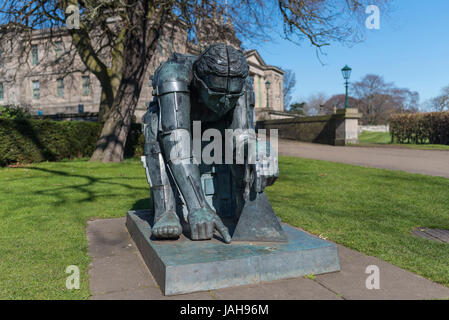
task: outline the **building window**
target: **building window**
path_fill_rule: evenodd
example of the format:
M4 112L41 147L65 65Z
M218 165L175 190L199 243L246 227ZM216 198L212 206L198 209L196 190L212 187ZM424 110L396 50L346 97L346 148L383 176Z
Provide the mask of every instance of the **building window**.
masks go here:
M31 56L32 60L32 65L37 65L39 62L38 50L38 46L36 45L32 45L32 47L31 51L32 57Z
M55 42L56 50L55 48L56 54L56 58L60 58L62 56L63 52L63 42L61 41L57 41L59 42Z
M90 89L90 77L88 76L82 76L82 92L83 96L89 96L91 92Z
M4 98L4 88L3 83L0 83L0 100L3 100Z
M58 80L57 78L57 96L60 97L64 97L64 80L63 78L59 78Z
M38 81L34 81L32 82L33 94L33 98L35 99L39 99L40 97L40 82Z

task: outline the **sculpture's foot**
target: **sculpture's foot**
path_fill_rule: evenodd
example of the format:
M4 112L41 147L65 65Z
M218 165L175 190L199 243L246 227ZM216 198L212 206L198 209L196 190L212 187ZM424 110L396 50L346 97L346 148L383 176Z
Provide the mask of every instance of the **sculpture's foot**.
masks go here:
M178 215L173 211L167 211L160 216L152 228L152 233L155 238L168 239L178 238L182 232L182 228L179 219Z

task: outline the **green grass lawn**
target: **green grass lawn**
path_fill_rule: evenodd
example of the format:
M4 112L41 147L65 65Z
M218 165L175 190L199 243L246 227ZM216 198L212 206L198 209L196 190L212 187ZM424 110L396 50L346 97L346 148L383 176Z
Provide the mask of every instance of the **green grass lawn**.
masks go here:
M36 164L21 168L0 168L0 299L84 299L89 297L88 274L89 257L87 253L86 224L88 219L122 217L130 208L144 208L148 202L148 187L143 169L137 160L129 160L120 164L107 164L78 161ZM449 179L360 167L314 160L280 157L280 179L266 190L274 208L283 221L367 254L375 256L449 287L449 245L413 237L410 232L417 226L449 229ZM70 291L65 288L66 275L65 270L68 265L78 265L81 270L81 289Z
M391 143L391 137L390 133L386 132L373 132L363 131L359 136L359 144L354 146L373 146L396 147L401 147L414 149L427 150L449 150L449 146L445 145L431 144L405 144Z
M359 142L362 143L384 144L390 144L391 142L391 137L389 132L373 132L363 131L359 136Z

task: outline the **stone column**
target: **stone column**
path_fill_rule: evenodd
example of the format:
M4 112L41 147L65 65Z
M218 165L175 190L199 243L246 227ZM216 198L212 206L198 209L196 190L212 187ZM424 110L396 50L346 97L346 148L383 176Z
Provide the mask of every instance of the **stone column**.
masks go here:
M337 110L337 112L334 116L335 126L335 140L334 144L337 146L343 146L349 144L359 144L358 135L358 122L362 115L359 113L357 108L348 108L344 109Z

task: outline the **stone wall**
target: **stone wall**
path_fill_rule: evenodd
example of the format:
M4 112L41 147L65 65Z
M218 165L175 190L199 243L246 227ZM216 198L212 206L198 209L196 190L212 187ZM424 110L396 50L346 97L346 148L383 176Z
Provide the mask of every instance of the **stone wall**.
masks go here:
M358 120L361 116L357 109L349 108L348 109L338 110L336 114L328 115L306 117L258 121L256 124L256 129L266 129L268 135L270 129L278 129L279 138L296 140L306 142L319 143L333 145L344 145L352 143L358 143Z

